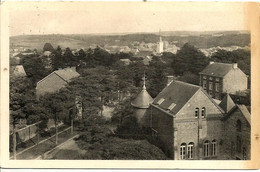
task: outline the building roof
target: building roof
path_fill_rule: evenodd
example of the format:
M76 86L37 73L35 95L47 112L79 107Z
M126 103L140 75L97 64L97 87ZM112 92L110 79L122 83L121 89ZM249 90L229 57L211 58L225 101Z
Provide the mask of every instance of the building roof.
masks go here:
M245 105L240 105L236 104L232 109L233 110L230 110L228 114L224 117L224 120L228 119L233 113L237 108L245 118L250 125L251 125L251 115Z
M153 101L153 99L147 91L145 85L145 76L144 79L144 83L142 91L141 91L131 103L131 105L137 108L148 108Z
M230 70L234 69L233 66L233 64L223 63L215 62L213 62L210 64L199 73L201 74L210 75L214 76L221 77L225 76ZM237 69L239 69L238 67Z
M76 70L72 68L64 68L66 69L62 69L54 71L54 72L66 81L68 82L73 78L78 77L80 75L77 71L76 73Z
M67 82L70 82L71 79L77 77L81 75L77 72L76 71L74 68L64 68L66 69L61 69L57 70L46 76L46 77L36 83L38 84L46 79L50 76L54 74L58 75L60 78Z
M18 65L16 66L14 67L16 68L10 68L13 70L11 71L14 76L27 76L25 71L23 65Z
M173 80L168 86L162 90L154 100L152 105L156 105L165 110L167 110L174 102L174 108L173 108L169 111L174 115L178 113L179 111L191 98L200 88L199 86L194 85L179 81ZM159 105L158 103L159 101Z
M235 104L229 95L230 94L227 94L220 103L219 105L227 114L235 105Z
M251 115L245 105L237 105L238 108L244 116L250 125L251 125Z
M151 56L153 53L153 51L139 51L139 53L138 51L136 55L133 56L138 57L142 57Z

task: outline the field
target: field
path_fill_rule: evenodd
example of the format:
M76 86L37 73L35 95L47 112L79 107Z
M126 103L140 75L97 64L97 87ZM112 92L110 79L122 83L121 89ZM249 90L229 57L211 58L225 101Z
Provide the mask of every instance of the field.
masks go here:
M103 35L80 34L66 35L57 34L49 35L23 35L10 37L10 47L12 48L23 47L31 49L37 48L35 49L41 50L46 42L51 43L55 49L59 44L63 48L70 47L71 49L86 48L92 45L97 45L101 46L108 45L129 45L135 41L149 43L156 43L159 39L159 35L156 33L136 33L134 34L125 34ZM190 33L188 32L184 32L185 34L177 32L166 32L161 34L164 41L174 42L179 47L188 42L198 48L208 48L220 46L220 47L239 46L243 47L250 45L250 34L245 32L221 32L219 36L214 35L214 33L201 32L201 33L194 32Z

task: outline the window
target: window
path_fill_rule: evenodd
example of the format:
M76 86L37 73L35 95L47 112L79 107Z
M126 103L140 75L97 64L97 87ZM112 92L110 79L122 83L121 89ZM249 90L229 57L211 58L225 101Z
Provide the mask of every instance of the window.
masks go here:
M209 80L213 80L213 78L211 77L209 77Z
M237 138L237 142L236 146L237 152L239 152L240 154L241 150L241 139L238 135Z
M215 91L218 92L219 92L219 83L216 83L215 86Z
M217 147L216 149L217 144L216 140L213 140L212 143L212 156L216 156L217 154Z
M209 157L209 141L208 140L204 142L204 157Z
M209 90L212 90L213 88L213 83L211 82L209 82Z
M157 102L158 104L159 105L166 99L162 98Z
M205 80L203 80L203 89L207 89L207 81Z
M202 109L202 115L201 113L202 118L205 118L206 116L206 108L204 106Z
M241 122L240 120L237 120L236 127L237 132L241 132L242 127Z
M213 95L212 91L211 91L208 92L211 98Z
M203 76L203 79L207 79L207 76Z
M193 144L192 142L188 144L188 159L193 159L193 152L194 142Z
M219 82L219 78L216 78L216 81Z
M177 105L174 103L172 103L168 108L169 112L170 111Z
M246 160L246 149L247 148L243 147L243 160Z
M198 119L199 113L199 108L195 108L195 115L194 113L196 119L197 117Z
M186 143L182 143L180 147L180 159L186 159Z

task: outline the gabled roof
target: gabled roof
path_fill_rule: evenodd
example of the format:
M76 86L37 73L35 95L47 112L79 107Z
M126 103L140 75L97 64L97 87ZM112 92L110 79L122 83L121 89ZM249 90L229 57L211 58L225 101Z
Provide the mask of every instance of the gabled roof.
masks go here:
M245 105L241 105L235 104L237 105L233 107L224 118L224 120L228 119L233 113L236 109L238 109L248 122L251 126L251 115Z
M15 76L27 76L25 71L23 65L18 65L14 68L12 68L12 74Z
M177 114L177 113L190 99L200 88L199 86L194 85L186 83L179 81L172 81L167 87L162 90L154 100L153 103L153 105L155 105L165 110L167 110L172 103L176 104L172 110L170 111L173 115ZM164 99L164 101L163 102L159 101L161 100ZM158 102L161 102L159 105Z
M244 116L250 125L251 125L251 115L245 105L237 105L238 108Z
M45 77L41 80L37 82L37 85L41 82L48 78L50 76L54 74L58 76L62 79L67 82L70 82L71 79L77 77L81 75L77 72L76 71L74 68L66 68L64 69L60 69L53 72Z
M146 90L145 85L142 90L131 103L131 105L137 108L148 108L153 101L153 99L150 95Z
M66 81L68 82L73 78L78 77L80 74L78 72L77 73L75 69L69 68L64 68L66 69L62 69L54 71L54 72Z
M211 75L211 76L224 77L227 73L233 69L233 64L224 63L214 62L211 64L210 64L200 72L200 74ZM237 69L239 69L238 67Z
M227 114L235 105L235 104L229 95L230 94L227 94L220 103L219 105Z

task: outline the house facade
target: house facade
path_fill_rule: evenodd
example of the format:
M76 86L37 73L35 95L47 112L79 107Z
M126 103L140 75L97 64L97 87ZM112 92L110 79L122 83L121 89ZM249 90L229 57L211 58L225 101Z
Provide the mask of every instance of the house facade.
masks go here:
M79 76L79 73L76 72L76 68L75 67L71 68L60 69L53 72L38 82L37 81L36 91L36 95L38 100L40 96L45 94L48 93L53 93L66 86L71 80L72 79Z
M230 159L236 159L241 158L244 156L236 154L231 157L230 148L230 143L234 143L237 148L241 147L241 152L246 151L247 158L250 158L250 124L248 123L246 118L250 118L250 114L247 112L247 117L239 110L240 105L233 104L235 102L230 102L229 97L221 101L219 106L204 89L199 86L173 80L163 89L153 101L146 111L142 122L145 126L150 128L153 137L158 140L160 146L167 156L175 160L207 160ZM231 129L238 118L240 119L244 130L243 129L239 134L235 128ZM241 139L237 142L235 135L240 137Z
M210 63L204 70L199 73L200 75L200 86L212 97L216 99L221 99L222 97L222 93L235 94L241 91L245 91L247 88L247 76L238 68L237 63L231 64L226 63L210 62Z

